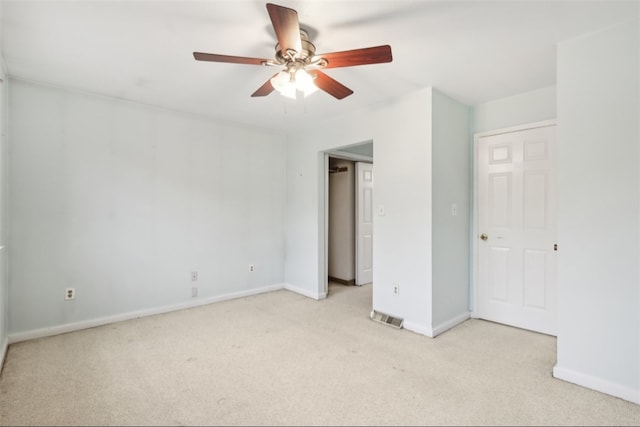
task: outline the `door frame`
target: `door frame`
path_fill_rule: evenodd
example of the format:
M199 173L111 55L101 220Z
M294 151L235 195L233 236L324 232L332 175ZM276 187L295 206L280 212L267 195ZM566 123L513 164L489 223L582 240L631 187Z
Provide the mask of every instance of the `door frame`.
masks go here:
M473 145L473 192L472 223L470 239L472 243L471 252L472 250L472 264L471 268L472 274L470 291L471 317L478 318L479 296L479 274L478 270L479 264L478 260L479 256L479 238L480 234L479 225L479 202L478 198L479 188L479 176L478 160L479 150L478 151L479 140L484 137L492 136L526 130L554 126L558 124L556 119L547 120L504 128L481 132L474 134Z
M319 242L323 247L318 253L321 259L319 261L319 269L320 277L318 294L323 295L325 299L328 295L328 259L329 207L329 158L331 157L354 161L355 162L366 162L373 163L373 158L368 156L341 151L341 149L355 145L359 145L363 143L357 143L346 146L327 150L320 152L321 158L321 172L323 186L322 197L323 206L321 211L324 218L321 220L323 229L322 236Z

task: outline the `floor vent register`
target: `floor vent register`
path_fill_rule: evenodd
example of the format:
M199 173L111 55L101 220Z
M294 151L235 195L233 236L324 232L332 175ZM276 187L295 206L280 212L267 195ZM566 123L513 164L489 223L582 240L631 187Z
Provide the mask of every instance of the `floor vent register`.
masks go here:
M375 321L384 324L389 325L396 328L402 328L403 319L395 317L373 310L372 310L370 314L370 318Z

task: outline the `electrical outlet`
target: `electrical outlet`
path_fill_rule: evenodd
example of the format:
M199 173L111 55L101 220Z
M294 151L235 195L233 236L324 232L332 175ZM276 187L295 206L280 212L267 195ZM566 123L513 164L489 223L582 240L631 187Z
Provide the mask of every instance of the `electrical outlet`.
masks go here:
M392 292L394 296L398 296L399 294L399 284L393 284L392 288Z
M191 281L197 281L198 279L198 272L194 272L196 271L192 272L191 273Z
M198 295L198 288L196 287L192 287L192 293L191 291L192 297L197 297Z
M249 271L252 272L254 272L255 268L254 269L254 265L250 265L249 267Z
M66 288L65 293L65 300L73 300L75 297L75 288Z

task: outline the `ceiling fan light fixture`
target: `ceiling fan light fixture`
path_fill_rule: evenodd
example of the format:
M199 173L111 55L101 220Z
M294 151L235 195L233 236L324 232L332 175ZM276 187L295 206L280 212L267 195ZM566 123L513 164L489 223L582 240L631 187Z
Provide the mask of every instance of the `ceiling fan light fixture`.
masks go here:
M289 70L282 70L277 74L270 80L272 85L274 89L279 90L284 87L290 84L291 76L291 74L287 71Z
M274 89L284 96L296 100L298 91L302 92L305 98L318 90L318 88L314 83L314 78L302 68L296 68L298 69L287 68L274 76L270 81Z
M296 89L295 85L292 81L292 74L287 70L282 70L270 80L273 87L275 89L281 94L286 97L294 99L296 98Z
M294 77L295 81L296 89L304 93L305 97L317 91L318 87L314 84L313 77L303 69L301 68L295 72Z

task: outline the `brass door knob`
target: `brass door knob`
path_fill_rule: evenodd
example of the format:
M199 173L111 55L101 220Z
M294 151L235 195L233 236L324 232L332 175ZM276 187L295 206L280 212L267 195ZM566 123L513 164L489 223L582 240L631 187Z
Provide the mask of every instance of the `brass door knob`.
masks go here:
M480 235L480 239L483 239L481 240L486 241L488 238L487 234L483 233Z

